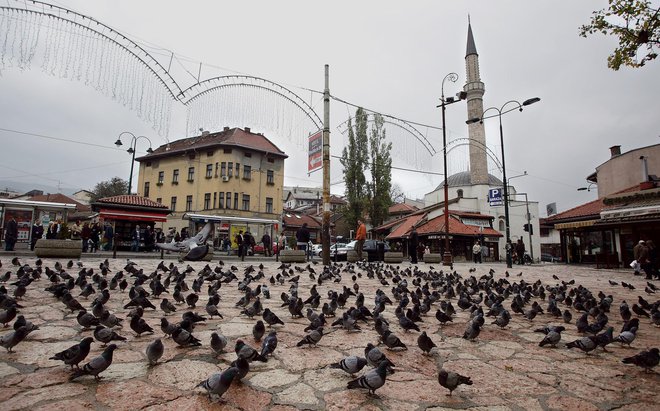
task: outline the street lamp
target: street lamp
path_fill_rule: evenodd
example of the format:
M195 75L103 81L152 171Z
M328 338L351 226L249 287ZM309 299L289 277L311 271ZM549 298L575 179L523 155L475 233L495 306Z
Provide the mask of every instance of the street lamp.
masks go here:
M129 144L129 148L127 152L132 155L131 164L131 169L129 178L128 189L128 195L132 194L131 193L132 183L134 164L136 151L136 144L139 138L143 138L149 141L149 147L146 152L149 154L153 153L152 144L149 138L145 136L138 136L136 137L133 133L125 131L120 134L115 144L117 147L121 147L123 144L121 140L121 135L127 134L131 136L131 143Z
M508 184L506 175L504 142L502 126L502 115L507 113L516 109L523 112L523 107L533 104L540 101L540 98L535 97L525 100L522 104L515 100L511 100L503 104L501 108L491 107L485 110L480 118L473 118L466 121L467 124L472 124L478 122L483 122L483 120L497 116L499 120L499 128L501 148L503 181L503 189L505 212L506 240L505 248L506 252L506 261L508 269L512 267L512 262L510 238L510 228L508 198ZM498 114L486 117L485 114L490 110L495 110ZM504 111L505 107L512 103L518 106Z
M445 230L445 250L443 254L443 265L448 266L452 264L452 256L449 244L449 222L448 199L448 186L447 155L446 126L445 128L445 111L447 105L453 104L465 99L468 94L464 91L457 93L457 98L451 97L445 98L444 93L444 85L445 79L455 83L458 79L458 75L452 72L446 75L443 80L441 86L441 104L436 107L441 107L442 119L443 145L444 173L444 208Z
M591 187L594 185L597 185L594 183L588 183L590 184L586 187L583 187L577 188L577 191L586 191L590 192Z

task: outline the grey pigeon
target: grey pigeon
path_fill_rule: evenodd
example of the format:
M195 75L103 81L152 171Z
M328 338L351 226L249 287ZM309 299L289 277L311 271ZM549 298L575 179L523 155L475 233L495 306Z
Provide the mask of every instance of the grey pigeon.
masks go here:
M276 324L279 324L284 325L284 323L277 315L273 313L270 309L267 308L263 310L262 316L263 320L270 326L272 326Z
M5 310L0 310L0 321L3 325L3 326L7 327L10 322L13 321L17 314L17 310L15 306L12 306Z
M441 369L438 375L438 381L441 386L450 390L448 395L451 396L453 391L461 384L469 385L473 384L470 377L463 376L457 373L448 371Z
M211 344L210 342L211 347L217 355L225 351L224 350L227 344L227 340L226 337L214 331L211 335Z
M213 395L222 396L229 388L235 377L239 374L239 369L231 367L220 373L216 373L212 375L206 380L199 383L196 387L202 387L207 390L210 399Z
M463 336L462 338L472 341L474 341L478 336L481 330L481 328L478 324L478 323L474 321L469 321Z
M551 345L552 347L556 347L556 345L561 339L561 332L566 329L562 326L556 327L548 331L548 332L543 339L539 344L540 348L547 345Z
M104 311L101 316L100 319L101 324L109 328L111 328L117 326L122 327L122 324L120 324L124 321L108 311Z
M385 345L390 349L403 348L401 349L407 350L407 346L395 335L390 331L386 330L382 336L382 340Z
M110 344L102 353L101 355L95 358L81 368L75 370L73 375L69 379L70 381L80 377L84 375L93 375L97 381L100 377L98 375L110 366L112 362L113 358L113 352L118 346L114 344Z
M146 356L151 366L157 363L164 353L164 346L160 338L158 338L147 346L146 351Z
M296 344L297 347L301 347L306 344L311 346L312 345L316 346L323 336L323 327L321 327L311 331L300 341Z
M205 307L205 309L207 313L210 317L211 319L215 316L217 316L221 318L224 318L220 312L218 310L217 306L213 304L207 304Z
M628 357L623 359L622 362L626 364L633 364L638 366L644 368L645 372L649 372L649 371L660 363L660 350L657 348L653 348L647 351L643 351L639 353L634 356Z
M94 339L91 337L86 337L78 344L72 346L65 350L55 354L54 356L48 359L63 361L66 365L70 365L72 369L74 365L78 368L78 364L86 358L90 351L90 346Z
M613 332L614 328L612 327L607 327L609 328L605 331L601 333L596 335L596 341L598 346L602 348L606 352L607 352L606 348L604 348L614 340L613 336Z
M95 328L93 335L98 341L104 343L104 345L112 341L124 341L127 339L121 336L111 329L104 327L100 325Z
M596 336L586 336L571 342L566 345L567 348L578 348L586 353L593 351L598 346L596 340Z
M624 331L620 333L620 335L615 338L614 341L619 342L619 343L628 345L630 347L631 343L635 340L636 337L637 327L634 327L628 331Z
M426 333L426 331L423 331L419 336L417 340L418 347L422 350L424 354L429 354L432 349L436 347L436 345L432 340Z
M175 324L170 323L166 318L161 318L161 330L166 336L168 335L172 335L176 329L179 327Z
M365 357L367 361L370 366L377 367L381 363L386 361L392 366L396 366L389 360L388 360L384 353L383 353L376 347L372 343L368 343L365 349Z
M231 363L231 367L237 368L239 372L236 376L235 379L241 380L246 376L249 371L250 368L249 363L245 358L240 357Z
M278 342L277 335L276 331L270 331L262 343L261 356L266 357L273 354L277 346Z
M188 331L180 327L176 327L178 328L172 333L172 338L178 345L182 347L191 346L201 346L201 341L195 337Z
M262 320L258 320L254 326L253 325L252 334L256 341L261 341L261 339L265 333L265 326Z
M153 333L154 331L152 327L147 324L145 320L141 317L132 317L130 324L131 329L136 333L138 337L143 333Z
M358 372L364 368L367 364L367 360L364 358L356 356L349 356L336 363L330 364L329 367L335 369L340 369L350 374L354 374Z
M418 326L411 320L404 315L402 315L397 319L399 320L399 324L404 331L404 332L408 332L410 330L415 330L419 332L420 330Z
M572 315L571 312L567 309L562 313L562 317L565 323L570 323L572 319Z
M245 358L248 362L255 361L267 362L267 359L258 352L252 347L246 344L240 339L236 341L235 348L235 352L239 358L240 357Z
M176 307L166 298L165 298L161 301L160 306L160 308L167 314L169 314L176 311Z
M386 381L386 377L390 363L387 361L382 361L377 368L373 369L356 379L348 382L347 389L365 388L369 390L370 393L375 394L375 390L376 390L384 385Z

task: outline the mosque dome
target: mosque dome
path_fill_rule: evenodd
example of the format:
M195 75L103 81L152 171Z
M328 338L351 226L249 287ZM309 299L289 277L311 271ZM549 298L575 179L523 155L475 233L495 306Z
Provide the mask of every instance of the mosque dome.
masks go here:
M454 187L471 186L470 177L470 171L464 171L451 175L447 178L447 182L449 187ZM502 186L502 181L498 178L491 174L488 174L488 186ZM444 181L435 189L438 190L444 188Z

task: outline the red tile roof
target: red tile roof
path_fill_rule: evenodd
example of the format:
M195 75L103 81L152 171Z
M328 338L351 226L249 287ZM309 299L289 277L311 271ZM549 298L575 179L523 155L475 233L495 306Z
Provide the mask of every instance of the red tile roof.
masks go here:
M108 205L127 206L139 207L154 208L166 210L170 208L160 203L156 202L144 197L137 195L120 195L118 196L108 197L100 199L96 202L101 203Z
M450 212L449 225L449 231L450 235L454 235L477 236L482 235L494 237L502 237L502 234L495 230L489 227L482 228L477 226L468 225L464 224L458 219L451 217L451 214L455 214L454 212ZM444 214L425 223L417 229L419 235L440 234L445 232L445 227ZM462 213L465 214L470 214L471 216L488 217L477 213Z
M553 224L565 220L576 220L585 219L598 218L603 207L603 198L592 201L546 218L546 223Z
M394 229L385 239L390 239L406 237L408 236L411 230L412 226L417 224L427 215L423 214L416 214L418 215L413 215L401 220L401 224Z
M414 206L404 203L397 203L389 207L389 214L399 214L410 213L418 210L418 208Z
M202 150L214 148L221 146L232 146L245 148L251 150L267 153L278 157L287 158L288 156L263 135L254 133L238 128L234 128L224 131L177 140L161 146L152 153L135 159L139 161L146 161L157 158L164 157L168 157L174 154L179 154L191 150Z
M293 227L301 227L303 223L307 223L308 229L316 229L321 227L321 222L309 215L294 213L285 211L283 218L283 225L290 228Z
M91 211L91 206L83 204L72 198L60 193L56 193L54 194L39 195L28 198L29 200L34 201L53 202L57 203L61 203L76 204L76 211Z

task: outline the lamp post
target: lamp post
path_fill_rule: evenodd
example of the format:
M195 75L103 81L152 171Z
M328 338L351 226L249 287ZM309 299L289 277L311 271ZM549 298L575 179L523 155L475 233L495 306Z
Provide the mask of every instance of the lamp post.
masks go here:
M504 142L502 124L502 115L507 113L516 109L523 112L523 107L539 102L541 98L535 97L525 100L522 104L515 100L511 100L505 103L499 108L495 107L491 107L485 110L480 118L473 118L466 121L467 124L481 122L485 119L497 116L499 120L499 129L501 148L503 183L503 191L505 211L505 225L506 241L505 245L506 255L506 263L508 268L512 268L512 261L511 250L512 246L510 242L510 228L508 198L508 186L506 174ZM489 117L485 117L485 114L490 110L495 110L497 114ZM511 103L516 104L516 107L506 110L505 107Z
M125 131L120 134L115 144L117 147L121 147L123 144L121 140L122 135L127 134L131 136L131 141L129 145L128 153L132 155L131 164L131 168L129 177L128 190L128 195L131 194L133 173L137 142L141 137L149 141L149 147L146 152L149 154L153 153L152 144L149 138L145 136L138 136L136 137L133 133Z
M443 145L444 175L444 209L445 231L445 250L443 254L443 265L447 266L452 264L452 256L449 243L449 221L448 198L447 146L445 120L445 114L446 106L464 100L467 96L466 92L462 91L457 94L457 98L451 97L445 98L444 93L444 87L445 79L455 83L458 79L458 75L452 72L446 75L443 79L441 86L441 104L436 107L441 107L442 119Z

